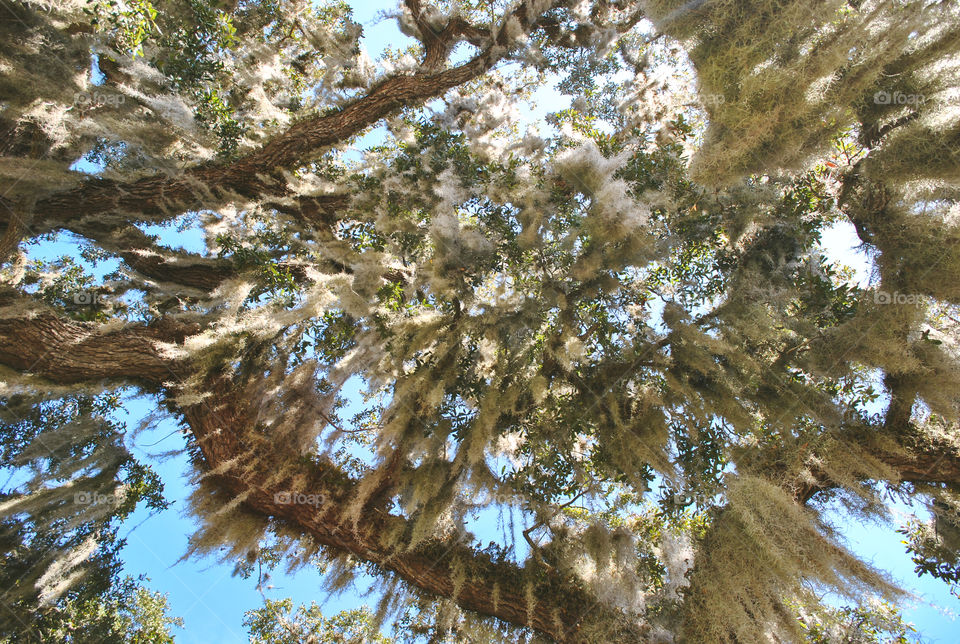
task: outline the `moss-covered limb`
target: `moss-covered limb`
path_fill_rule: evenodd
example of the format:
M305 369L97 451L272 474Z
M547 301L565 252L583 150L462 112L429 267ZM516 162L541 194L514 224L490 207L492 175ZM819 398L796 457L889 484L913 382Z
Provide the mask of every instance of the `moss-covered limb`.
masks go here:
M734 450L733 458L740 472L774 481L800 504L807 504L819 493L840 488L870 496L869 483L873 481L960 484L960 444L955 437L956 425L934 416L921 424L911 413L918 397L911 377L887 375L884 380L890 400L881 421L849 418L838 427L804 435L796 441L778 445L742 446Z
M597 601L574 579L533 563L524 569L508 561L498 561L464 543L461 534L429 539L408 551L395 536L409 533L408 520L388 513L382 503L377 507L367 507L356 523L347 514L347 506L358 493L357 484L330 462L303 459L292 463L281 446L270 446L268 440L250 439L249 398L230 381L220 378L207 383L208 401L182 409L184 418L192 431L211 479L237 498L242 498L245 507L265 517L277 518L338 554L347 554L393 573L422 592L453 599L462 608L536 630L561 642L641 641L647 628ZM284 494L316 495L324 500L321 505L286 502Z
M422 66L427 69L434 69L441 65L448 57L452 47L462 39L477 47L483 48L489 37L489 32L471 24L459 16L445 21L446 24L439 24L435 21L431 21L431 13L425 10L420 0L404 0L404 4L408 10L416 28L416 36L423 47ZM520 10L525 15L526 7L521 5Z
M147 280L155 282L174 284L203 293L210 293L226 280L237 275L235 267L227 260L169 248L158 244L155 238L144 233L134 226L127 226L121 230L107 232L97 229L84 229L75 231L97 243L100 248L121 258L128 267Z
M538 566L523 568L509 562L498 561L460 541L461 534L430 540L407 552L389 537L408 533L407 521L380 508L368 508L356 524L345 517L347 504L357 494L356 484L330 463L291 459L283 445L252 437L248 396L224 378L206 383L204 401L181 410L195 438L211 480L224 487L235 498L243 498L245 507L263 516L281 519L338 553L349 554L393 572L408 583L433 595L453 598L463 608L537 630L559 641L592 641L584 633L620 633L624 641L637 641L644 630L616 610L602 606L574 580ZM133 326L102 334L95 333L92 325L60 320L46 313L34 318L0 319L0 362L13 369L26 370L56 384L115 382L135 382L155 391L166 385L170 394L178 394L175 375L188 367L164 355L159 343L177 343L197 327L167 321L153 326ZM314 494L326 500L323 506L282 503L284 493ZM458 570L467 570L466 578L458 581Z
M922 295L953 303L960 301L960 230L950 218L949 211L954 199L938 202L938 195L929 195L929 200L917 199L909 190L861 176L851 176L845 187L845 198L841 205L855 226L861 240L880 251L876 261L882 277L881 289L913 296ZM928 279L933 270L938 279Z
M346 141L372 124L404 108L415 106L474 79L488 71L504 56L516 47L515 34L508 36L509 29L502 29L497 37L473 58L459 66L438 70L425 65L412 75L398 74L385 79L362 96L334 111L300 121L253 152L228 163L204 164L189 169L176 176L156 175L129 182L92 178L75 188L38 198L30 214L32 233L38 234L65 227L79 221L89 224L95 217L98 224L113 227L113 219L138 219L144 221L165 221L186 211L217 207L241 199L261 199L294 196L276 171L304 165L315 159L324 148ZM528 14L528 3L523 3L503 19L503 24L514 20L526 33L535 28L542 12L557 3L544 3L538 12ZM6 223L7 214L0 214L0 223Z
M92 225L73 225L70 230L96 243L101 249L118 256L134 273L132 280L142 279L143 289L151 292L157 284L171 288L183 287L186 295L194 296L212 293L228 280L240 277L251 267L223 257L212 257L170 248L158 243L156 239L129 225L117 230L107 229L96 223ZM326 242L329 248L340 248L344 244L335 239L332 229L338 221L338 213L349 203L349 196L340 194L315 197L295 196L281 199L268 205L300 222L312 222L310 235ZM275 259L265 256L264 260L277 272L289 276L292 281L299 285L310 283L308 267L322 272L353 273L353 268L330 255L312 263L297 259ZM384 269L384 279L391 281L403 280L403 276L394 269ZM341 249L341 253L349 258L350 249Z
M77 232L96 242L101 249L117 255L134 273L133 280L142 282L145 291L154 290L158 284L181 289L182 295L198 297L208 296L228 280L240 277L248 267L239 266L228 258L207 256L169 248L156 242L155 238L145 234L135 227L129 226L120 231L107 233L102 231L83 228ZM271 261L272 267L280 273L289 275L294 282L301 284L308 282L306 265L302 262L286 260ZM337 270L344 270L339 266L332 266Z
M907 454L889 454L883 456L884 460L898 471L903 481L918 483L947 483L955 486L960 485L960 447L953 441L934 442L926 440L924 445L913 445Z
M909 378L887 375L885 381L890 399L881 427L854 427L841 436L841 458L856 458L862 463L875 462L877 474L888 472L891 482L932 483L945 483L952 486L960 485L960 443L954 435L956 429L938 425L938 421L932 418L922 425L912 418L912 409L917 398L916 391L911 387ZM848 484L829 472L831 457L825 454L818 454L809 460L821 464L807 469L806 476L793 486L794 498L803 503L808 503L818 492Z
M863 437L863 443L850 445L845 454L862 452L861 458L875 461L891 471L890 481L895 482L904 481L914 483L945 483L953 486L960 485L960 444L946 436L935 438L928 436L921 437L915 433L912 437L896 440L889 437L885 441L876 435ZM797 480L791 488L795 500L805 504L821 492L847 485L847 481L840 482L824 468L819 466L807 466L802 479Z
M883 422L882 435L888 439L887 447L882 446L879 440L873 442L878 446L871 449L876 458L895 470L901 480L918 483L946 483L952 485L960 485L960 441L957 437L956 425L933 416L922 423L913 417L913 406L918 397L910 377L888 375L884 380L891 398Z

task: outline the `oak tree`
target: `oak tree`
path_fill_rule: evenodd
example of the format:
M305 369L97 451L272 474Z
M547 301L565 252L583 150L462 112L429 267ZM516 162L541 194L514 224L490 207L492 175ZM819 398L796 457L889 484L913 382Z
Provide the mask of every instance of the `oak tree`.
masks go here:
M32 472L11 480L2 497L5 546L26 574L22 610L47 610L79 584L124 505L149 500L157 485L132 464L99 402L121 390L153 397L158 411L181 422L196 471L194 554L217 553L244 566L269 551L295 565L323 557L331 588L363 568L383 581L381 615L399 615L413 602L433 602L436 628L480 641L526 637L574 642L863 640L905 632L890 604L903 595L887 576L846 549L827 511L841 506L856 520L888 520L895 500L930 505L934 521L904 527L920 570L956 583L960 498L958 311L960 300L960 7L948 0L405 0L385 13L410 40L372 61L347 4L333 0L0 0L1 351L5 465ZM869 286L858 285L819 245L826 229L852 224L875 269ZM575 100L539 126L525 116L540 87L552 85ZM72 256L41 261L35 251L56 240L76 245ZM357 140L375 127L377 145L357 153ZM203 239L201 251L177 245L178 234ZM114 502L80 504L77 491ZM822 599L826 592L845 598L843 610Z

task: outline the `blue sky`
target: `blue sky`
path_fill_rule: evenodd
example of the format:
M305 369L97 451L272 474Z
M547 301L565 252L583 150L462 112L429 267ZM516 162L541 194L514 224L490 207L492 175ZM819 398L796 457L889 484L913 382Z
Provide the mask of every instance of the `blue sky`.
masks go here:
M189 466L183 452L160 459L157 454L183 449L184 442L173 419L166 419L129 442L137 458L156 467L165 484L165 496L174 503L168 510L151 514L142 509L132 516L121 532L128 540L122 554L127 574L147 574L150 587L169 595L172 614L183 618L186 626L175 633L178 642L211 644L248 641L241 623L245 611L260 606L262 599L254 579L245 580L232 576L233 563L221 564L211 558L183 561L188 536L196 529L191 519L184 515L184 501L191 491L185 476ZM944 585L929 578L917 579L913 572L913 566L900 543L900 537L891 526L862 526L836 515L853 550L886 569L918 595L918 599L905 607L907 619L914 622L929 642L956 642L959 629L949 611L960 609L960 603L950 596ZM330 597L320 588L321 576L309 567L291 575L278 570L264 594L273 599L292 597L296 603L319 602L327 615L363 604L373 605L377 597L362 597L369 580L361 577L359 585L337 597ZM413 41L398 32L392 19L378 19L379 11L393 8L393 4L353 1L355 19L364 25L365 45L373 58L386 46L401 48ZM854 249L858 242L850 225L838 225L825 237L823 245L829 255L857 269L856 280L865 286L869 279L869 260ZM76 253L76 247L67 236L57 241L29 248L32 256L49 258ZM548 88L537 94L538 108L526 115L532 119L561 108L569 101ZM180 233L169 227L149 231L162 234L165 241L182 245L191 250L202 250L202 239L196 232ZM153 399L131 397L127 406L129 426L134 428L153 407ZM361 146L374 145L380 137L377 130L361 139ZM484 540L498 539L499 528L488 525ZM113 267L103 265L97 272L102 274Z

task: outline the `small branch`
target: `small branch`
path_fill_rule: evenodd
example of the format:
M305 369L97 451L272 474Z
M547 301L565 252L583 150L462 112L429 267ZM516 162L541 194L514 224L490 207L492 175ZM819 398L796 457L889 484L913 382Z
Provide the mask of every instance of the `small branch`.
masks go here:
M545 520L539 521L523 531L522 533L525 539L530 546L532 554L534 555L538 562L550 569L554 568L551 565L544 561L540 553L541 549L532 539L530 535L534 531L546 525L555 518L558 514L571 505L584 495L585 491L581 491L567 502L556 508L553 514Z

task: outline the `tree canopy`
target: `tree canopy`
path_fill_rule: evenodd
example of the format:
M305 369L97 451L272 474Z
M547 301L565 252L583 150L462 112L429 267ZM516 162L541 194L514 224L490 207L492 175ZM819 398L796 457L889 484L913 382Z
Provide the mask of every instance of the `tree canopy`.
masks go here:
M406 0L384 12L411 40L371 60L349 6L337 0L0 0L0 386L4 464L11 475L0 497L3 524L5 631L21 631L33 616L48 615L50 635L78 609L90 625L99 618L90 597L138 596L133 616L105 603L119 632L166 633L165 602L116 573L117 525L139 503L163 507L162 487L153 470L132 458L113 414L126 391L152 397L158 414L178 419L196 472L191 508L199 523L189 554L234 560L242 573L264 559L297 567L319 559L330 589L364 569L382 581L379 609L324 618L318 608L273 601L247 615L254 641L337 641L336 630L376 640L379 620L392 616L414 637L582 642L908 641L895 606L904 591L845 547L827 512L839 506L858 520L892 521L891 504L910 501L933 512L901 527L919 572L960 583L960 355L960 6L948 0ZM820 244L827 229L852 224L875 269L869 286L857 285ZM539 88L552 85L575 100L539 126L525 116ZM54 241L74 243L77 253L42 261L32 251ZM178 235L202 238L201 251L177 245ZM358 138L378 132L377 145L359 154Z

